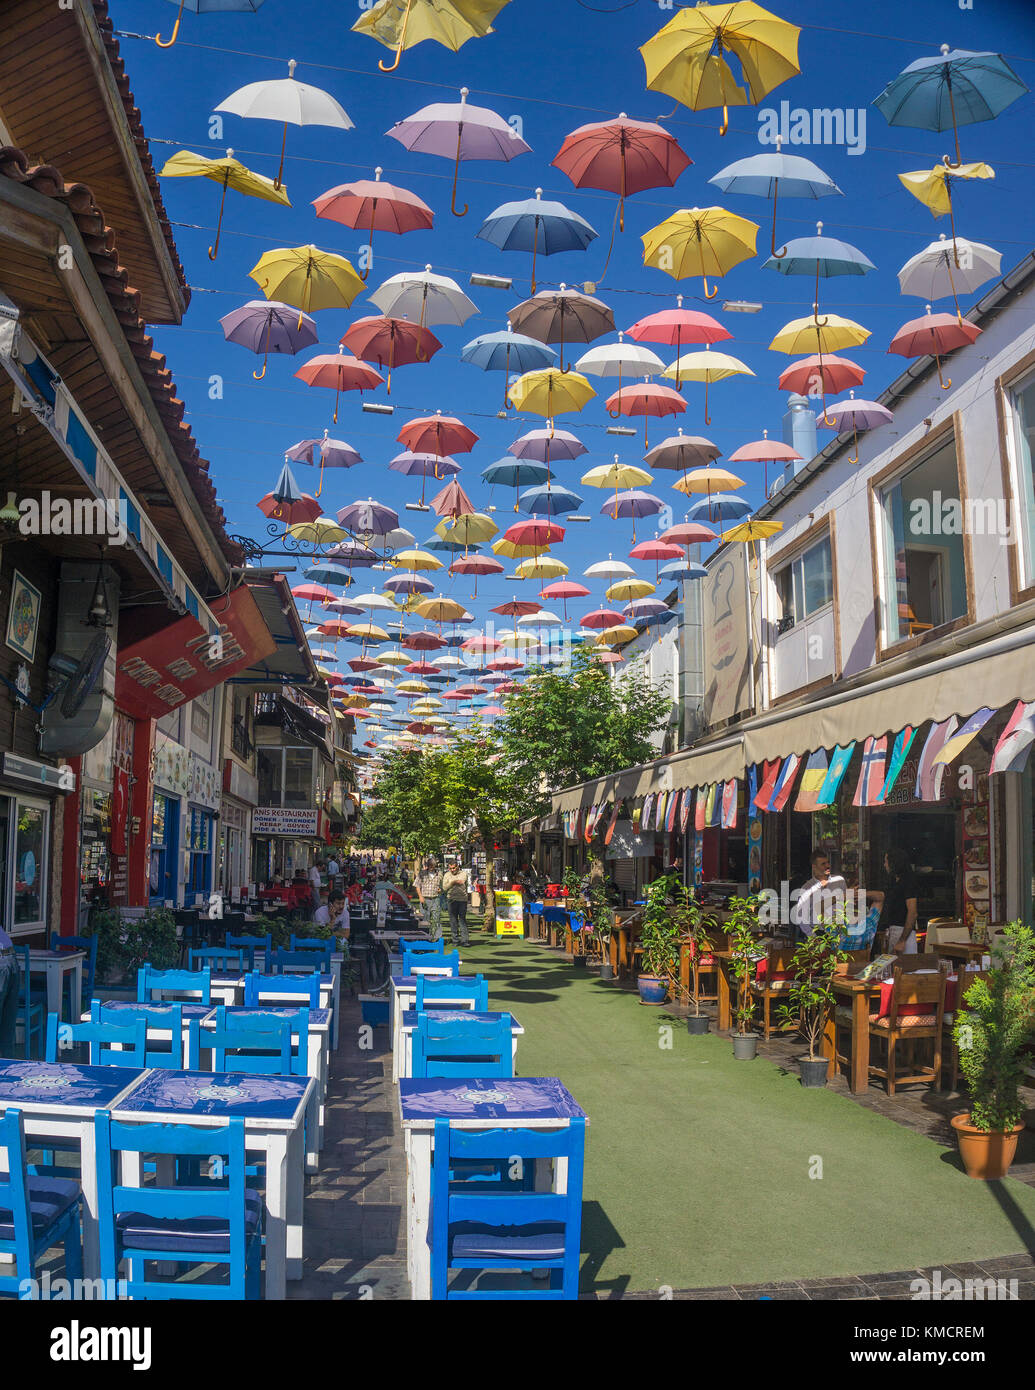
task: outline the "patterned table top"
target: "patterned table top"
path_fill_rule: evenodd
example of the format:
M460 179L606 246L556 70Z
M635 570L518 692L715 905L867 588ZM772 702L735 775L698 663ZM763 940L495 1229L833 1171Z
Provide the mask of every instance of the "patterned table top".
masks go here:
M119 1116L143 1117L152 1114L171 1114L193 1117L207 1116L267 1120L281 1123L295 1119L310 1082L307 1078L196 1071L156 1070L149 1072L118 1107Z
M10 1106L26 1105L68 1108L105 1108L111 1105L120 1094L146 1073L136 1068L79 1065L68 1063L48 1063L37 1061L0 1059L0 1110Z
M558 1078L402 1078L398 1083L403 1124L425 1128L438 1117L461 1121L466 1120L560 1121L584 1117L584 1112Z
M435 1020L443 1022L462 1021L493 1022L500 1018L507 1018L510 1022L514 1034L523 1034L524 1030L515 1018L507 1012L486 1012L457 1009L435 1009L430 1010ZM404 1031L416 1029L419 1014L414 1010L404 1010L401 1025Z

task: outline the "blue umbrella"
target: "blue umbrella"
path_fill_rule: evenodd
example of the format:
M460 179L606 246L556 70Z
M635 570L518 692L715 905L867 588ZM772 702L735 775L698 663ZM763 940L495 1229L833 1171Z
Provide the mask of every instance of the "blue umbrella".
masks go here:
M568 512L577 511L583 499L569 489L562 487L539 486L528 489L521 494L519 500L519 509L533 516L559 516Z
M500 460L484 469L481 475L490 486L500 485L517 489L547 482L551 479L552 475L547 465L533 460L520 460L506 458ZM514 507L516 513L519 509L518 502L516 497Z
M820 277L827 278L843 275L862 276L875 267L871 261L854 246L838 239L822 235L823 222L817 222L817 236L792 239L775 255L764 262L762 266L786 275L811 275L815 277L814 298L818 315L818 283Z
M705 577L707 572L704 566L696 562L688 561L672 561L661 567L659 571L659 577L679 579L693 579Z
M954 134L956 167L962 164L957 127L992 119L1029 89L1000 54L951 49L942 44L940 56L917 59L891 81L874 102L889 124L940 132L951 128Z
M781 191L786 197L815 198L844 193L818 166L803 157L783 155L779 150L779 140L776 153L765 153L740 160L728 165L708 181L724 192L769 198L773 200L773 216L771 242L771 252L776 255L775 232L777 196Z
M647 617L644 621L644 628L652 628L665 626L674 621L679 617L678 613L672 610L668 610L664 613Z
M479 550L479 546L473 544L466 546L462 543L453 542L433 534L433 536L421 543L421 548L432 551L440 551L453 553L458 552L474 553Z
M504 372L504 392L509 384L511 368L518 374L550 366L557 356L556 352L537 339L513 332L509 328L505 331L487 333L474 338L461 349L460 361L480 367L484 371L500 370Z
M342 587L347 587L353 582L348 570L342 565L331 563L318 563L306 568L303 572L305 578L320 583Z
M476 235L502 250L532 251L531 291L534 296L536 290L535 267L537 253L548 254L585 248L598 235L589 223L560 203L542 199L542 190L537 188L535 198L502 204L490 214Z
M728 521L737 521L750 514L752 509L747 501L732 494L715 493L701 499L690 507L686 514L688 520L706 523L710 520L724 523Z
M178 5L178 12L170 39L165 41L159 36L154 37L156 44L163 48L171 47L176 42L184 8L196 13L254 12L263 4L265 0L170 0Z

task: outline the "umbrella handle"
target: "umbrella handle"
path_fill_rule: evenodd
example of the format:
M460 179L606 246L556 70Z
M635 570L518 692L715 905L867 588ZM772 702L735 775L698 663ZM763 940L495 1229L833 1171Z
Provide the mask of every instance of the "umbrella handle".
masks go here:
M718 286L716 285L710 293L708 289L706 276L702 276L704 291L704 296L706 300L711 300L717 297L718 291Z
M185 0L180 0L178 12L171 36L169 40L163 40L160 35L156 35L154 40L157 46L164 48L172 47L176 42L183 13Z
M394 60L391 64L386 65L383 60L379 60L378 65L379 69L385 72L393 72L399 67L403 50L405 46L406 35L412 0L407 0L406 9L404 15L403 24L398 43L395 51Z
M223 187L217 223L216 235L214 245L208 249L208 258L213 261L217 258L218 254L222 220L229 177L229 169L227 169L224 176Z
M277 174L274 180L274 188L279 192L282 187L282 178L286 145L287 132L288 128L287 122L285 122L283 131L282 146L280 157L280 161Z
M853 418L853 436L855 456L853 457L849 457L848 462L852 464L858 463L859 459L858 440L858 436L857 427Z
M774 182L772 222L771 233L771 255L781 260L787 249L783 247L783 254L777 255L775 244L776 212L778 193L778 187L779 179L777 178Z
M951 388L952 384L951 378L945 379L942 378L940 359L936 353L935 358L940 386L942 390L947 390Z
M373 258L372 253L372 246L375 227L374 226L376 214L377 199L372 199L370 223L368 234L368 247L370 251L370 261L364 270L360 272L363 283L367 282L370 272Z
M452 188L451 210L455 216L460 217L467 215L469 208L466 201L462 211L458 211L456 205L457 187L461 149L463 122L458 122L457 145L454 166L454 176Z
M704 421L706 425L711 425L711 420L708 411L708 391L709 381L706 374L705 381Z
M253 379L257 380L261 380L265 377L267 368L268 355L264 354L264 359L261 371L253 371Z
M531 294L534 296L536 292L536 277L535 279L539 223L538 213L535 218L534 235L532 253L531 286Z

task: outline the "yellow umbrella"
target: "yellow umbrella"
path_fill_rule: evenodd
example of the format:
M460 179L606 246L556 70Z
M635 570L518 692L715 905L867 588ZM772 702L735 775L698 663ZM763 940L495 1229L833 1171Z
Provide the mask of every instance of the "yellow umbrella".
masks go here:
M352 27L354 32L365 33L395 52L394 61L388 65L379 60L379 68L385 72L394 71L399 65L403 50L431 39L456 52L470 38L484 36L492 32L491 23L508 0L378 0Z
M351 707L362 708L368 708L371 702L369 698L357 692L353 692L339 697L337 703L343 708Z
M931 169L902 173L897 176L907 190L928 207L936 218L948 213L951 227L956 268L961 269L956 243L956 235L950 178L991 179L995 177L994 170L984 162L973 162L952 167L940 164Z
M390 651L376 658L382 666L405 666L411 664L409 656L406 655L399 651Z
M438 623L447 622L454 622L464 617L466 612L465 608L456 601L444 598L425 598L417 604L414 611L421 617Z
M722 539L727 541L750 542L767 538L782 530L782 523L755 519L748 519L721 533Z
M365 643L369 641L383 641L388 640L389 634L382 628L370 622L349 624L346 630L348 635L362 638Z
M662 373L665 378L674 379L679 386L682 380L703 381L705 385L704 415L706 426L711 423L708 413L708 386L713 381L719 381L738 374L754 375L753 371L739 360L725 353L714 352L707 347L703 350L683 354Z
M798 40L800 29L749 0L738 0L734 3L704 4L682 9L639 49L646 67L647 87L674 97L680 103L695 111L722 106L723 118L720 134L724 136L728 128L728 106L754 104L785 80L799 73ZM725 55L732 53L739 60L748 91L738 85Z
M316 545L336 543L345 539L347 533L338 523L325 516L318 516L311 521L295 523L287 527L287 534L304 543Z
M392 595L392 600L396 607L401 612L414 612L425 596L420 594L413 594L411 595Z
M435 530L440 537L467 546L487 541L497 534L499 529L489 516L483 513L470 513L455 518L445 517L436 525Z
M321 250L312 244L293 248L279 248L264 254L249 273L268 299L275 299L299 308L301 313L328 308L348 308L363 288L363 282L348 260L342 256Z
M399 693L408 694L419 694L423 695L429 693L431 689L429 685L422 681L413 679L400 682L395 688Z
M492 549L495 554L514 559L523 559L542 555L549 550L549 546L543 545L538 546L526 544L519 544L512 541L503 536L492 543Z
M617 600L632 601L646 597L655 592L656 586L648 581L640 578L620 580L606 589L606 596L608 600L613 601Z
M602 488L626 489L637 488L650 484L653 480L652 475L640 468L631 465L619 463L617 454L612 464L595 466L582 476L581 484Z
M550 420L559 414L579 411L597 394L586 378L575 371L562 372L559 368L547 368L525 373L512 385L508 393L509 402L518 410L526 410Z
M720 492L743 486L744 481L728 470L710 466L698 469L691 470L673 484L675 489L687 494Z
M414 570L435 570L443 567L442 562L428 551L418 548L412 548L397 552L389 559L389 563L397 568L404 568Z
M284 184L277 187L274 181L249 169L234 158L232 149L228 149L224 158L210 158L182 149L167 160L161 171L161 177L206 177L223 186L214 245L208 249L209 260L215 260L218 254L221 226L227 188L232 188L246 195L291 206Z
M522 579L533 577L538 578L554 578L562 576L568 573L568 566L563 562L549 555L540 555L522 560L516 567L515 574Z
M681 209L642 236L644 264L660 269L677 279L698 275L703 277L705 299L717 297L718 286L709 293L706 276L722 277L737 264L755 255L759 225L714 205L708 208Z
M794 355L816 353L820 355L837 352L843 349L864 344L870 335L870 331L853 321L834 314L825 314L821 320L815 313L811 316L791 321L780 330L769 345L769 349Z
M623 624L611 628L600 634L598 644L602 646L612 647L623 645L638 635L636 628L630 625Z

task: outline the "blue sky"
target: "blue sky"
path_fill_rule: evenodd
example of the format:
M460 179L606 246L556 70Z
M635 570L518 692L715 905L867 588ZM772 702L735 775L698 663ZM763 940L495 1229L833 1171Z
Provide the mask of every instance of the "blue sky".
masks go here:
M494 500L501 530L512 522L512 492L490 491L479 476L519 434L543 421L514 414L497 420L504 381L458 361L469 338L505 327L507 310L529 295L529 255L498 251L474 235L496 205L543 190L589 221L600 235L586 250L539 259L539 288L601 279L617 199L608 193L577 189L550 163L568 131L618 113L653 121L673 110L674 101L647 90L639 46L673 16L651 0L615 7L606 0L512 0L496 19L496 33L453 53L432 43L407 51L397 74L378 72L383 47L349 28L361 10L346 0L269 0L255 15L185 15L178 45L166 51L140 39L123 38L123 53L157 168L179 147L220 155L227 146L260 173L276 173L281 127L225 115L220 139L209 139L211 111L233 90L251 81L286 76L287 58L298 59L297 78L328 89L351 114L354 131L290 127L285 175L292 209L228 194L220 257L208 260L220 189L206 180L164 180L163 194L194 296L182 328L156 331L234 531L264 538L256 500L274 484L287 446L330 427L334 393L305 386L291 374L312 352L272 360L264 382L252 381L257 358L224 340L217 319L259 293L247 273L265 250L311 242L354 259L364 235L316 216L310 201L332 185L370 176L379 163L387 180L417 192L436 212L433 231L377 237L370 289L395 273L427 264L457 280L482 311L462 328L436 328L444 348L429 364L396 370L390 418L361 414L359 394L345 396L333 434L354 444L366 461L352 470L329 473L322 500L328 513L368 495L390 504L420 541L437 518L403 510L420 496L420 482L387 471L404 420L437 409L460 416L481 438L473 453L459 456L461 482L479 508ZM778 227L785 236L810 235L821 217L826 233L854 243L877 266L867 277L826 280L821 303L873 330L868 345L848 352L868 373L859 394L874 398L905 365L885 350L898 325L925 312L922 300L899 296L896 271L948 226L903 190L895 174L930 166L951 149L951 136L887 125L871 101L908 62L949 46L1002 52L1029 87L1035 84L1027 0L974 0L974 10L960 10L956 0L774 1L774 12L802 27L799 75L774 90L761 106L865 110L865 153L832 144L789 149L818 163L844 191L844 198L781 200ZM706 434L727 454L767 430L778 438L787 401L776 381L790 359L766 349L778 328L811 308L811 280L765 272L771 207L764 199L723 195L706 181L727 163L761 151L757 108L733 108L728 136L718 137L719 112L678 109L664 124L694 161L672 189L650 190L627 200L626 224L597 293L612 307L618 328L676 301L714 313L735 334L727 349L756 372L710 388L711 426L704 427L702 387L688 386L686 415L651 424L651 444L676 430ZM994 120L962 130L963 158L989 161L997 178L964 186L955 196L958 232L1002 250L1004 272L1032 247L1031 93ZM471 211L461 220L449 212L451 163L408 151L384 135L391 125L432 101L457 101L460 86L506 118L519 115L531 152L506 163L469 162L461 168L461 198ZM717 204L760 224L758 258L732 269L709 309L698 280L678 281L642 264L640 235L679 208ZM628 556L631 524L598 515L607 494L578 486L581 473L618 453L625 462L643 463L642 420L636 438L611 438L603 400L616 384L591 377L599 397L558 423L577 432L591 452L574 463L556 465L557 480L581 493L591 523L572 525L556 552L579 581L586 565L609 554ZM538 587L499 576L480 580L475 604L469 578L441 575L440 590L466 602L481 622L490 606L512 595L534 598ZM117 29L168 34L176 12L167 0L110 0ZM376 311L363 294L350 309L317 313L322 352L330 352L353 319ZM513 292L468 286L471 271L514 276ZM669 485L675 474L658 473L651 488L681 516L686 503ZM761 464L747 464L745 496L755 506L763 499ZM721 314L726 297L764 303L757 315ZM223 400L208 399L211 375L224 378ZM304 490L315 490L315 470L295 468ZM591 581L590 607L603 600L603 584Z

